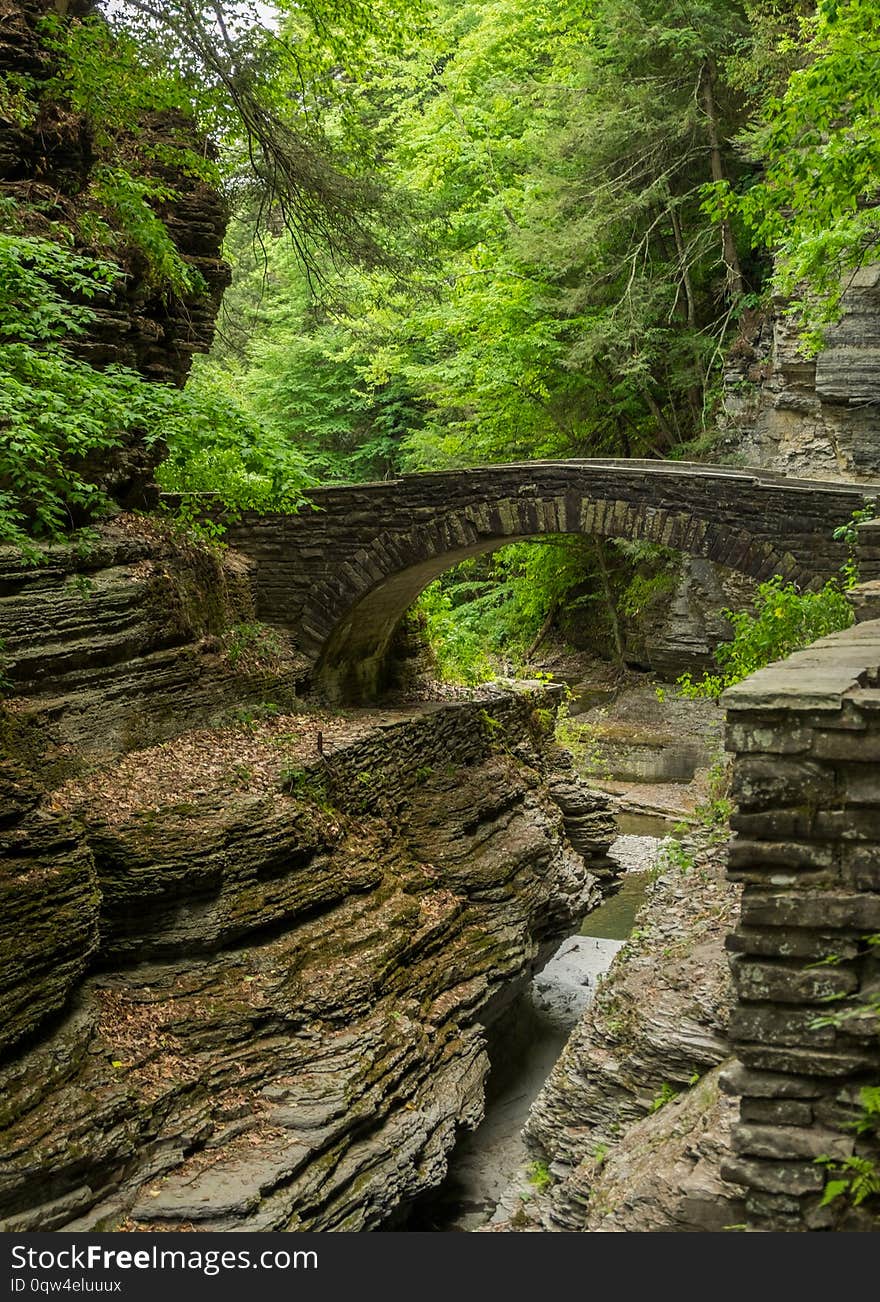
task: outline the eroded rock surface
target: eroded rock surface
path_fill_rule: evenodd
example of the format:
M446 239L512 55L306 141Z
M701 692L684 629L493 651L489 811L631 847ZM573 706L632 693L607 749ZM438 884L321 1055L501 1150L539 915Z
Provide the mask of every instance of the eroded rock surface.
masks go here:
M221 552L192 544L168 527L124 514L101 528L83 552L68 545L47 547L47 562L35 568L10 548L0 549L0 670L14 692L0 716L0 745L5 753L22 758L45 786L118 753L142 748L236 708L290 704L296 697L298 669L281 634L269 634L255 623L247 563L232 551Z
M844 295L842 320L827 329L823 348L814 359L803 353L796 321L786 314L784 303L778 303L772 318L745 317L742 337L729 352L725 377L726 445L742 462L811 478L850 478L862 476L875 481L880 470L880 424L877 417L878 386L877 377L880 354L880 263L854 271Z
M525 1134L550 1166L556 1183L500 1228L581 1231L716 1230L743 1220L739 1189L721 1180L720 1167L729 1154L729 1130L735 1105L719 1092L716 1069L730 1054L725 1031L732 994L723 944L737 909L737 889L723 880L722 855L710 848L684 871L670 864L652 884L630 939L615 959L531 1111Z
M550 792L554 781L564 781L568 813L578 808L575 782L546 741L546 721L527 690L481 703L411 709L355 722L354 735L293 768L270 734L262 742L280 774L272 792L260 765L256 791L231 791L215 776L183 808L172 792L142 808L114 806L111 770L100 770L36 802L30 794L10 806L22 827L35 815L57 836L74 826L73 862L81 864L97 912L100 944L87 923L64 990L47 993L44 1015L69 996L60 1020L41 1020L0 1069L4 1102L0 1199L5 1229L211 1228L359 1230L377 1228L398 1204L439 1182L457 1131L480 1120L488 1062L482 1025L496 1015L554 941L600 898L582 825L579 855L565 836L564 814ZM593 799L594 853L601 872L609 839ZM52 968L58 944L46 932L39 961ZM100 967L68 994L90 954ZM19 990L30 988L33 956L17 973Z
M70 24L97 14L93 0L0 0L0 73L31 78L26 97L33 112L22 113L13 95L5 112L0 109L0 195L16 204L14 224L38 238L67 239L75 250L87 256L106 255L107 248L95 246L83 231L97 219L112 232L111 243L123 269L110 291L89 303L94 318L82 335L70 341L71 351L94 366L125 365L152 379L182 387L196 353L208 351L213 340L215 320L230 272L220 253L229 213L222 194L180 164L168 163L185 148L208 149L193 120L174 110L144 114L137 133L125 140L125 164L135 177L158 183L169 196L154 204L181 258L200 278L200 288L181 294L156 281L143 251L135 246L118 212L91 188L101 161L90 115L69 102L50 37L42 26L48 14ZM122 447L103 453L85 466L85 478L100 484L113 499L133 508L154 501L153 471L163 455L164 445L151 431L139 430Z

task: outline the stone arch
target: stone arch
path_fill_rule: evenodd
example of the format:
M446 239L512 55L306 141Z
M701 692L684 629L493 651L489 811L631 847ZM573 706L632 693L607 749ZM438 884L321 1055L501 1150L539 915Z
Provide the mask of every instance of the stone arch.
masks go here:
M789 552L730 524L728 519L699 517L679 503L648 505L627 500L568 493L542 498L525 486L517 496L460 508L404 530L384 530L352 553L331 578L316 584L302 610L301 637L316 652L315 680L333 700L370 700L382 687L390 640L407 609L432 580L463 560L538 536L571 535L645 540L717 562L761 582L775 573L809 586L817 581Z

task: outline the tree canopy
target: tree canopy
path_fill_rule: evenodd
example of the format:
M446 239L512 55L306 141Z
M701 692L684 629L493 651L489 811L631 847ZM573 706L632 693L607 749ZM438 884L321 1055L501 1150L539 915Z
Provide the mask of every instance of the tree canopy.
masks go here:
M118 0L44 19L41 37L55 71L37 85L27 68L4 76L4 116L24 126L52 98L88 118L95 152L75 250L58 227L38 234L10 207L0 252L0 362L9 378L0 412L0 536L21 542L62 533L71 517L101 504L87 473L87 456L120 441L137 423L169 447L159 478L168 490L218 492L228 503L295 506L314 479L364 479L423 468L550 456L701 456L712 452L725 352L744 319L784 295L812 348L838 312L847 275L873 256L878 239L880 20L872 0L399 0L170 0ZM74 359L68 347L115 276L126 276L122 244L140 248L150 280L172 299L200 294L199 273L167 219L175 170L223 191L233 215L225 250L233 270L211 356L198 359L182 395L119 369L95 370ZM460 578L493 611L502 590L512 599L504 636L530 641L562 590L574 592L602 558L559 551L498 562L489 600L485 573ZM158 113L191 123L191 130L150 143L141 124Z

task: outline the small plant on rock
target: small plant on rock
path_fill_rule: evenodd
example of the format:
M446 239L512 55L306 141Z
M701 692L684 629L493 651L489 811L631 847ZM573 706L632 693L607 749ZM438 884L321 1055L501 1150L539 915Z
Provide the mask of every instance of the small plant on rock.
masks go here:
M668 1082L663 1082L659 1092L651 1102L648 1110L650 1114L654 1114L667 1104L678 1097L678 1091Z
M534 1187L537 1192L542 1192L552 1183L553 1179L552 1175L546 1162L538 1160L531 1163L527 1169L527 1176L530 1184Z

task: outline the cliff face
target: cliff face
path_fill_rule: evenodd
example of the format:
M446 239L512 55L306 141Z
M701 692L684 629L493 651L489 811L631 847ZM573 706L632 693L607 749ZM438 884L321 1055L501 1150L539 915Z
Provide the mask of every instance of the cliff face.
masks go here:
M245 572L234 554L216 555L118 516L85 560L64 547L38 572L7 556L0 605L8 677L17 689L0 710L1 996L5 1010L0 1045L0 1212L5 1228L20 1230L194 1225L222 1229L370 1229L441 1178L458 1129L479 1121L488 1064L484 1031L546 952L597 901L615 825L606 800L582 787L548 737L554 689L497 692L480 701L328 715L295 700L296 667L253 621Z
M39 105L35 117L16 113L14 99L0 107L0 196L18 205L18 219L28 233L56 240L61 230L76 251L95 257L106 253L83 235L82 218L88 214L100 217L123 242L122 274L109 294L89 304L96 318L85 334L70 344L75 354L99 368L115 363L135 369L150 379L182 387L196 352L208 352L213 338L215 317L230 273L220 253L228 215L223 197L202 181L160 161L168 145L190 144L201 148L193 122L176 112L147 114L136 138L126 142L126 163L136 174L161 181L174 195L156 207L184 261L202 274L207 291L179 296L151 283L145 258L120 230L118 216L100 205L89 189L98 160L93 123L62 100L42 92L58 69L39 27L40 19L57 7L49 0L0 0L0 77L25 74L37 84L27 97ZM149 500L148 488L154 466L162 453L161 443L148 450L136 442L94 468L103 487L121 503L140 506ZM93 12L89 0L77 0L66 7L65 21L75 21Z
M97 533L84 554L66 546L47 547L45 565L31 567L12 549L0 549L0 670L11 694L0 716L0 752L38 766L42 783L50 784L113 755L162 741L187 728L229 715L230 711L270 704L277 709L294 701L299 669L283 638L256 625L245 560L234 553L195 546L164 526L121 514Z
M264 739L243 728L250 752L237 774L212 777L204 767L216 753L212 738L185 737L151 755L130 755L126 772L104 770L12 810L11 838L29 859L27 887L31 925L27 954L8 937L7 999L24 1010L9 1035L38 1031L40 1038L8 1053L0 1078L4 1100L0 1200L6 1229L173 1227L352 1230L375 1228L403 1200L440 1181L457 1129L479 1120L488 1063L482 1030L546 947L598 898L595 878L568 842L530 697L501 696L485 705L409 710L348 741L326 720L323 757L284 759L296 729L313 738L309 719L295 715L273 720ZM139 803L124 781L159 769L170 772L164 795L150 788ZM34 819L48 851L66 838L67 860L35 858ZM567 815L576 819L575 782L564 775ZM39 1019L59 1003L65 984L69 993L62 1021ZM611 828L606 818L604 844L594 835L592 847L599 862ZM102 972L82 980L83 970L98 959ZM14 899L10 918L28 920Z
M715 669L714 652L719 643L732 637L732 626L722 611L744 609L753 598L755 586L752 580L727 568L696 557L681 556L670 588L636 619L627 622L627 650L634 663L647 666L670 681L687 672L696 675Z
M785 304L779 303L772 318L747 318L741 338L730 351L725 378L725 451L733 452L746 463L809 478L877 479L880 466L880 263L855 271L843 299L843 317L827 331L824 346L816 358L807 359L799 349L795 323L785 313Z

